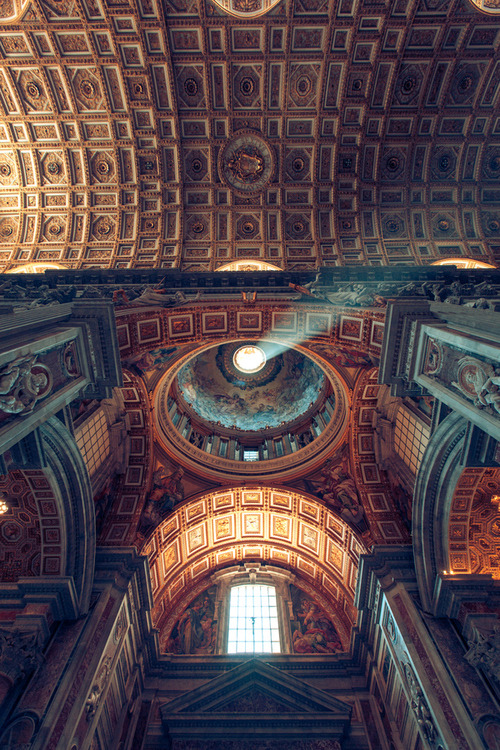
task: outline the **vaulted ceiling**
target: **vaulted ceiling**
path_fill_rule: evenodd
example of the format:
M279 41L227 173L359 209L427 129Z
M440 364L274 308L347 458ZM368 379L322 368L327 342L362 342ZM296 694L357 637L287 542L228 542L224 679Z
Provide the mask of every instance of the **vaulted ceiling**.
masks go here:
M0 269L35 261L74 267L155 267L208 271L237 258L259 258L289 269L311 269L318 265L426 263L459 255L493 261L500 256L500 119L498 107L500 30L497 16L482 13L466 0L401 0L361 2L354 0L284 0L259 18L247 13L260 2L236 2L243 17L234 17L207 0L72 0L21 0L1 5L4 20L20 12L17 22L5 21L0 41Z

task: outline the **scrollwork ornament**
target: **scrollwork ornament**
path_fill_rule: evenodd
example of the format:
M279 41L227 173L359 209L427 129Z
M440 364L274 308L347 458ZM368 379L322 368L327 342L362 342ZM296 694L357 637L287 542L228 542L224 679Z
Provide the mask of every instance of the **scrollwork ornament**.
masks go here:
M394 621L391 615L389 615L387 621L387 629L390 638L393 643L397 643L397 633Z
M402 663L403 669L410 695L410 704L415 716L420 731L431 747L434 747L439 738L430 709L424 695L413 669L408 661Z
M8 414L16 414L22 416L29 414L34 410L37 401L45 397L50 393L52 386L52 376L49 369L43 365L37 363L37 356L29 356L17 358L0 369L0 410Z
M106 683L110 674L111 664L112 660L110 656L104 657L104 659L97 673L95 681L88 695L85 706L86 715L87 721L91 721L97 712Z
M477 628L474 639L468 641L469 649L465 655L466 660L474 667L481 669L500 684L500 624L495 626L490 630L482 632Z
M0 670L15 683L24 679L32 674L42 662L43 658L40 652L40 635L38 631L28 631L0 629Z
M465 356L458 361L457 381L452 383L466 398L473 401L475 406L479 408L488 408L500 415L500 369L494 369L492 365L470 356Z

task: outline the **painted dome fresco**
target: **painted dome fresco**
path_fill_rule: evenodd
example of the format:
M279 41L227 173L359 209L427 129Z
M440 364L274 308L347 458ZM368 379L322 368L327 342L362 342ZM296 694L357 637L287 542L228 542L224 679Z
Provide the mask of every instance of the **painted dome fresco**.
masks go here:
M235 428L246 432L276 428L303 416L315 408L323 395L326 382L325 374L313 361L296 350L268 342L234 342L205 350L186 364L177 376L177 391L182 400L202 419L211 423L218 423L227 428Z

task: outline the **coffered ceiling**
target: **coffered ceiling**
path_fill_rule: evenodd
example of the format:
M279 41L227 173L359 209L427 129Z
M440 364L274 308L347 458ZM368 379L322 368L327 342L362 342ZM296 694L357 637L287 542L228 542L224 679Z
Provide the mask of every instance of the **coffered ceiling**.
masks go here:
M30 262L52 262L71 267L157 267L204 271L241 258L259 258L289 269L311 269L318 265L427 263L461 255L493 262L500 257L500 74L498 17L482 13L464 0L391 0L387 2L346 0L284 0L256 18L247 12L261 9L260 0L232 2L232 15L206 0L75 0L37 0L23 4L13 0L0 8L4 20L19 12L21 20L4 22L0 43L0 268L7 269Z

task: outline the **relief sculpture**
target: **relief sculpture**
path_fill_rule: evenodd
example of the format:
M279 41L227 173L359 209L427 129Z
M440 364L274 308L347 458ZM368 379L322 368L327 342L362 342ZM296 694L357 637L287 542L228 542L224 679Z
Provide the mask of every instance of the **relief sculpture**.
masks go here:
M32 412L38 400L48 395L51 389L51 373L45 366L36 363L37 356L29 356L27 357L18 357L0 370L0 410L6 413L24 416Z

